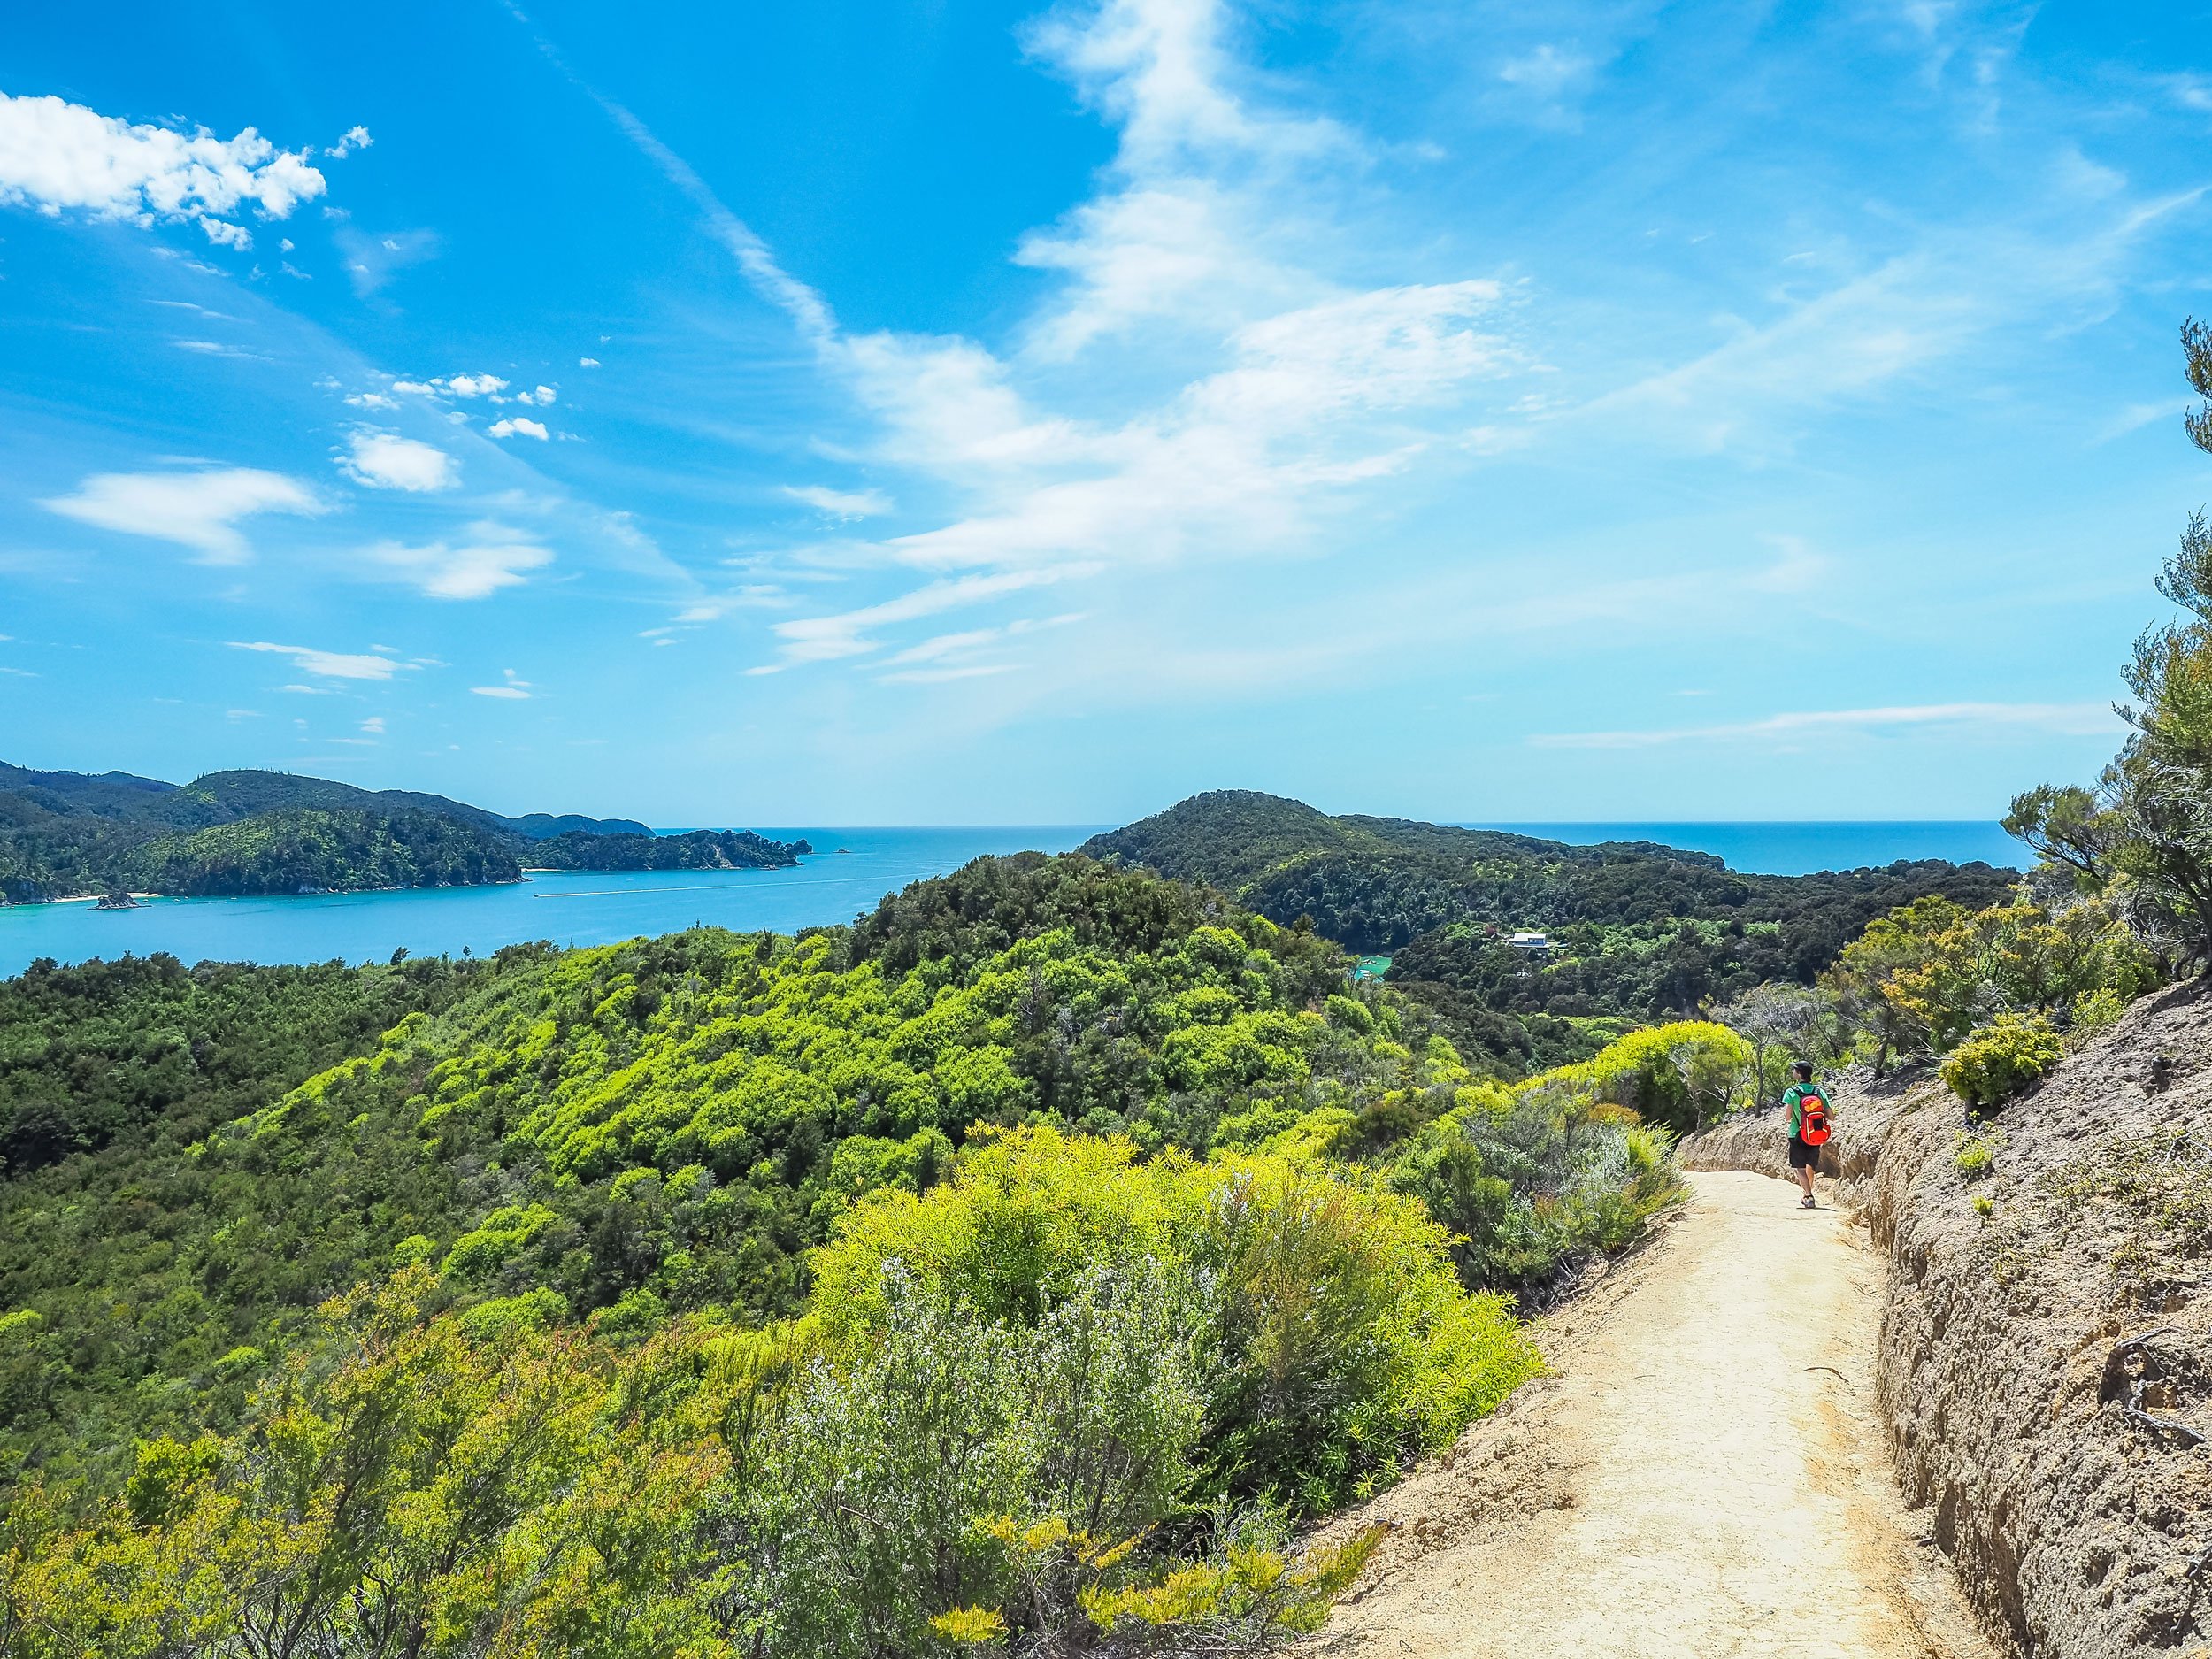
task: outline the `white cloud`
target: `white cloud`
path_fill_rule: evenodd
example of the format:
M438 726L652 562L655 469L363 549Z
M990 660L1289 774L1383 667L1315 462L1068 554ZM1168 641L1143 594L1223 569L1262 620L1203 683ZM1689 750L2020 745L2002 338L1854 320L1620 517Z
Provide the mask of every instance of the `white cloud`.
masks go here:
M364 719L360 724L359 729L365 735L383 735L386 731L386 720L384 717L377 716Z
M843 520L887 514L894 510L894 503L880 491L872 488L847 492L823 486L787 486L783 492L787 496L810 506L828 516Z
M335 144L326 149L325 155L335 158L342 158L352 152L371 147L374 142L369 131L365 126L356 125L341 136Z
M555 555L524 534L492 521L480 521L469 526L465 538L416 546L393 541L379 542L364 550L363 557L373 570L413 584L428 597L454 600L482 599L505 588L522 585L528 572L553 563Z
M211 242L241 250L250 250L253 244L250 232L243 226L211 218L204 218L198 222Z
M386 681L415 665L383 655L336 653L303 646L265 641L230 641L232 649L286 656L302 672L322 678L360 681ZM285 690L309 690L301 687L285 687Z
M520 679L511 668L502 671L505 678L503 684L470 687L473 695L501 700L529 700L534 695L530 682Z
M549 407L557 401L557 388L541 383L535 387L534 391L526 391L517 394L515 401L522 404Z
M938 635L901 651L887 659L891 665L932 662L947 656L963 654L1003 638L1003 629L984 628Z
M224 218L250 205L270 219L286 219L300 203L325 194L324 176L307 161L311 151L282 152L250 126L227 142L201 128L187 134L155 126L130 124L55 96L0 96L0 203L28 205L52 216L72 208L146 223L196 220L212 241L242 247L250 242L248 232Z
M1528 741L1537 747L1622 749L1701 741L1744 742L1869 733L1886 729L1943 726L1970 728L2017 728L2059 735L2104 736L2120 729L2120 722L2108 703L1955 703L1940 704L1782 713L1747 722L1659 730L1533 734Z
M303 483L282 474L254 468L212 468L194 472L98 474L86 479L74 495L42 501L48 510L100 527L173 541L196 550L208 564L238 564L250 557L250 550L234 522L264 511L315 515L326 507Z
M453 397L464 399L485 398L495 403L508 402L503 395L510 383L503 378L488 373L464 373L421 380L395 380L391 389L403 394Z
M381 393L368 392L346 395L344 401L351 406L380 411L392 411L400 407L396 400Z
M933 583L895 598L836 615L795 619L776 624L773 630L783 642L781 662L749 668L749 674L771 673L790 665L867 655L880 648L867 634L872 629L930 616L1089 572L1081 566L1059 570L1033 570L968 576Z
M583 357L579 358L579 366L586 368L595 368L602 366L601 360L591 357Z
M495 438L503 438L515 435L532 437L542 442L549 438L548 428L540 422L524 417L506 417L492 424L488 430L489 435Z
M874 630L1007 591L961 571L1053 580L1114 567L1284 553L1317 541L1323 520L1359 488L1404 470L1437 442L1448 459L1463 457L1466 419L1444 419L1483 381L1532 366L1501 332L1508 296L1486 278L1356 289L1317 273L1299 256L1335 261L1350 228L1335 222L1345 164L1361 160L1362 145L1334 122L1282 113L1251 91L1263 83L1228 57L1221 0L1110 0L1094 10L1055 12L1027 42L1119 127L1120 142L1096 197L1022 243L1018 258L1070 279L1039 311L1011 359L967 338L844 333L826 300L783 271L764 244L626 111L615 118L704 215L708 229L882 425L872 459L924 472L959 506L950 520L910 535L840 548L839 564L902 565L949 574L914 595L827 617L777 624L781 659L751 672L874 653ZM1069 365L1111 338L1118 348L1110 373L1142 374L1195 357L1211 370L1166 386L1111 425L1035 407L1024 382L1065 383ZM814 487L787 493L826 512L859 505Z
M339 460L340 468L358 483L373 488L419 493L449 489L459 484L458 468L452 457L426 442L364 428L350 434L350 453Z

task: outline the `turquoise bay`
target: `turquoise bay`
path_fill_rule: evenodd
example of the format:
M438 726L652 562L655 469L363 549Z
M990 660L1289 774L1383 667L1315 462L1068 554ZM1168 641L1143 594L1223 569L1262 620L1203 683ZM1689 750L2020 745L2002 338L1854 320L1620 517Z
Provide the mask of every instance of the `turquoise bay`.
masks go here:
M88 903L0 907L0 977L13 976L43 957L63 963L166 952L189 963L205 959L273 963L384 960L400 948L413 955L480 954L533 939L576 947L676 931L700 922L740 930L784 931L846 922L907 883L949 872L978 856L1071 849L1107 825L1039 826L777 828L762 832L780 840L804 837L818 850L795 869L736 872L543 872L519 885L252 899L157 899L129 912L98 912ZM2017 864L2017 848L1992 823L1896 823L1490 826L1575 843L1643 839L1720 856L1739 871L1780 875L1930 857Z

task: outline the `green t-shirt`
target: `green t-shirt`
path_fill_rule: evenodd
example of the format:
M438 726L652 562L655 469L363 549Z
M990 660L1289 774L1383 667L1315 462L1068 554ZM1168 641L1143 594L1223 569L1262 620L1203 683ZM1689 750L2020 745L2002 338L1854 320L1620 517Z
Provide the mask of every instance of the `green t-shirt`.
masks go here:
M1781 1100L1788 1110L1788 1130L1791 1136L1795 1137L1801 1133L1803 1097L1809 1094L1824 1095L1816 1084L1793 1082L1785 1091ZM1832 1108L1829 1115L1832 1122L1833 1112Z

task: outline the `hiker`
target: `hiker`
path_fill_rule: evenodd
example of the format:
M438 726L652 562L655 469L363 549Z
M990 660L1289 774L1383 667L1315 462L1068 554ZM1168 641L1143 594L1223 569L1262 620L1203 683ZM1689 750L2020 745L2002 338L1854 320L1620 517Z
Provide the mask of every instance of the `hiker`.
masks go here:
M1788 1112L1788 1162L1803 1192L1801 1208L1816 1208L1813 1178L1824 1146L1832 1133L1832 1121L1828 1102L1813 1080L1813 1071L1809 1063L1800 1060L1791 1067L1794 1081L1784 1091L1782 1101Z

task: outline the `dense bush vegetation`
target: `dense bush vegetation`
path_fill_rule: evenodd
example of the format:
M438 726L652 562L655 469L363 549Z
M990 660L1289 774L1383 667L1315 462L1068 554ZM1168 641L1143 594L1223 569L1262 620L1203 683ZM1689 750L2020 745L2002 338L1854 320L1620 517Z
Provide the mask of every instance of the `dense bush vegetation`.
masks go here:
M336 782L272 772L212 772L182 787L130 775L35 772L0 764L0 902L26 902L120 888L193 896L472 884L518 879L522 861L553 868L751 868L790 864L803 849L744 833L698 831L681 837L657 838L637 822L534 814L515 819L434 795L400 791L370 792Z
M1770 980L1809 983L1871 919L1911 899L1934 893L1971 907L1999 902L2013 877L1985 865L1955 866L1932 860L1794 879L1729 872L1717 858L1638 842L1573 847L1514 834L1362 817L1330 818L1298 803L1244 791L1210 793L1086 844L1087 852L1217 886L1282 925L1305 924L1356 950L1394 952L1388 976L1465 1055L1506 1078L1588 1057L1632 1023L1686 1018ZM1553 948L1540 952L1513 948L1503 935L1522 928L1548 930Z
M1324 1504L1448 1440L1533 1371L1537 1361L1500 1302L1460 1289L1440 1228L1414 1202L1315 1168L1247 1156L1133 1163L1133 1148L1031 1128L981 1141L947 1186L876 1199L850 1213L826 1258L815 1315L800 1325L747 1333L703 1315L637 1332L559 1328L527 1297L456 1307L457 1251L332 1303L300 1349L269 1375L238 1435L150 1440L105 1511L73 1530L36 1485L17 1494L0 1569L0 1609L14 1653L150 1652L180 1626L244 1650L250 1632L293 1628L328 1652L876 1655L941 1651L945 1632L1039 1638L1073 1649L1118 1622L1179 1627L1227 1652L1311 1622L1374 1540L1291 1559L1272 1495L1294 1506ZM1184 1563L1179 1547L1195 1532L1215 1558Z
M2124 1002L2158 981L2157 965L2147 946L2104 903L2075 902L2055 912L2032 903L2001 905L1970 912L1935 896L1904 906L1871 924L1825 978L1826 987L1870 1035L1878 1076L1895 1048L1935 1055L1948 1054L1985 1022L2007 1012L2070 1023L2103 1002Z
M434 814L409 811L388 816L364 812L301 810L271 813L181 835L163 836L125 855L104 873L107 882L127 888L186 896L285 895L308 891L489 884L520 879L520 867L510 839Z
M1446 1043L1419 1037L1389 993L1352 993L1333 946L1232 908L1217 895L1079 858L989 860L890 899L864 925L791 939L700 931L591 951L508 950L491 962L359 970L163 970L142 993L94 968L31 974L17 987L15 1101L51 1100L53 1079L115 1071L42 1151L91 1147L0 1184L0 1306L24 1316L0 1332L0 1452L65 1472L113 1460L136 1435L235 1425L255 1384L326 1297L412 1261L441 1263L456 1295L495 1303L528 1296L558 1317L638 1333L687 1313L767 1321L804 1310L809 1254L859 1194L931 1188L980 1125L1043 1125L1129 1140L1141 1154L1217 1149L1362 1161L1403 1192L1398 1162L1455 1132L1456 1248L1471 1285L1540 1286L1563 1265L1625 1236L1595 1202L1609 1179L1624 1192L1646 1178L1623 1148L1635 1130L1559 1102L1552 1137L1463 1108L1481 1083Z
M889 1328L897 1296L918 1294L1000 1324L1040 1329L1069 1304L1157 1298L1155 1317L1174 1333L1159 1348L1193 1354L1194 1438L1180 1455L1203 1461L1203 1479L1174 1483L1201 1499L1268 1497L1316 1511L1366 1489L1412 1455L1440 1448L1531 1373L1536 1362L1496 1296L1465 1295L1452 1269L1448 1234L1418 1202L1310 1161L1226 1152L1202 1163L1171 1153L1140 1164L1127 1141L1071 1141L1040 1126L987 1140L961 1158L956 1180L919 1195L888 1190L850 1211L818 1261L815 1315L827 1336L844 1341ZM1129 1516L1086 1514L1080 1523L1092 1532L1130 1531Z
M62 968L43 961L0 988L0 1172L15 1176L127 1135L157 1156L173 1157L215 1127L281 1095L311 1075L373 1046L378 1035L409 1014L442 1010L488 970L488 964L429 960L357 970L340 965L257 968L209 963L188 970L173 956L159 956Z
M680 834L609 833L572 831L530 842L520 855L530 866L549 869L611 870L687 869L749 869L786 867L812 850L808 842L780 843L749 832L696 830Z
M1216 1353L1290 1331L1331 1377L1351 1366L1380 1408L1398 1378L1348 1346L1415 1302L1434 1328L1419 1376L1443 1375L1415 1406L1427 1434L1500 1397L1534 1362L1497 1309L1459 1294L1425 1220L1392 1213L1392 1202L1286 1170L1180 1168L1181 1179L1231 1202L1157 1207L1141 1179L1095 1194L1070 1179L1104 1149L1045 1136L1008 1150L1049 1193L1025 1192L1026 1217L1054 1235L1078 1194L1098 1222L1124 1194L1160 1254L1071 1270L1041 1302L981 1308L944 1274L919 1279L893 1260L825 1289L833 1318L758 1333L686 1317L635 1341L547 1325L534 1311L495 1303L456 1315L441 1276L423 1264L324 1308L314 1333L261 1390L243 1434L144 1444L123 1492L76 1527L35 1484L17 1494L0 1548L0 1627L26 1659L172 1650L180 1632L219 1650L400 1655L519 1653L862 1657L943 1652L947 1636L1088 1649L1102 1625L1169 1626L1227 1654L1312 1623L1375 1540L1291 1558L1274 1510L1219 1511L1205 1527L1213 1559L1177 1563L1177 1545L1202 1517L1186 1502L1214 1426L1242 1431L1278 1397L1211 1389ZM1311 1327L1278 1298L1305 1282L1304 1234L1338 1207L1380 1225L1380 1244L1339 1233L1326 1259L1386 1256L1397 1274L1363 1273L1339 1325ZM964 1232L954 1205L911 1219L920 1243ZM1224 1225L1253 1180L1290 1202ZM1257 1256L1248 1272L1211 1279L1190 1271L1198 1256Z
M1681 1076L1640 1052L1511 1090L1474 1075L1440 1039L1413 1037L1393 994L1351 991L1339 951L1194 889L1070 856L979 863L895 897L863 925L792 940L703 931L598 950L366 969L44 968L12 987L9 1087L109 1071L81 1148L0 1184L0 1395L13 1490L0 1548L0 1610L15 1652L152 1651L180 1628L219 1649L287 1627L334 1653L495 1651L917 1655L956 1639L1087 1645L1106 1631L1175 1627L1229 1652L1310 1624L1373 1541L1299 1557L1286 1524L1370 1490L1500 1401L1536 1363L1494 1287L1540 1286L1581 1253L1624 1245L1675 1190L1663 1137L1613 1100L1662 1100Z

